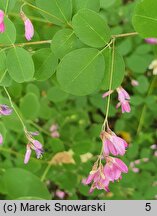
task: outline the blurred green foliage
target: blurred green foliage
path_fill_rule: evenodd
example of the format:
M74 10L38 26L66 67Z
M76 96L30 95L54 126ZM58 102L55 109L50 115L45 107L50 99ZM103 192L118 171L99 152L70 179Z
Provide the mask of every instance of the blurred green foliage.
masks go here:
M125 156L124 160L129 167L129 174L123 175L123 179L117 183L111 184L110 188L111 192L97 191L89 195L89 187L85 186L80 182L87 176L101 148L101 141L99 137L106 110L106 100L102 100L102 94L107 88L106 78L103 83L101 90L86 96L73 96L63 91L60 87L57 81L55 72L57 63L57 58L61 59L66 54L77 48L87 47L73 34L71 40L61 50L60 43L71 35L71 30L62 30L62 22L44 14L45 19L36 10L29 6L25 6L24 11L31 19L35 27L35 36L33 41L54 39L51 45L51 50L55 50L56 58L50 50L50 44L34 45L30 45L24 48L30 52L35 63L35 80L21 84L12 80L5 70L5 78L3 72L5 67L3 64L4 53L0 51L0 72L1 86L7 86L10 94L19 111L23 117L27 126L30 131L34 131L38 130L40 133L39 140L43 143L45 151L42 160L38 160L33 156L27 166L23 164L26 142L20 122L14 112L11 116L0 118L0 131L4 138L4 142L0 149L0 199L57 199L55 192L58 188L66 193L65 199L154 199L157 195L157 159L154 154L156 152L150 147L157 142L157 134L156 130L157 120L156 103L157 105L157 79L148 68L152 60L154 60L157 53L156 45L150 45L138 36L116 39L116 45L117 55L123 56L126 65L125 70L125 77L122 85L127 89L131 96L131 103L132 109L131 113L122 115L115 107L117 100L116 94L112 94L112 101L109 114L110 120L110 127L118 134L129 142L129 147ZM92 1L83 1L73 0L73 11L69 6L66 11L66 19L70 20L72 15L76 13L80 8L88 8L100 14L102 18L106 21L111 29L111 34L113 35L135 31L132 25L132 16L137 1L108 0ZM18 14L22 2L13 0L8 7L9 16L16 27L17 32L16 43L23 43L24 37L23 28L23 24ZM53 123L59 124L60 138L52 138L49 129ZM0 103L10 104L2 88L0 90ZM123 59L117 56L117 70L124 71ZM37 0L37 6L42 4L49 13L53 13L54 8L45 6L43 0ZM130 163L140 159L140 164L135 164L139 171L135 173L130 165ZM139 86L134 87L130 84L132 79L138 80ZM7 43L6 39L0 36L0 43ZM6 8L2 0L0 2L0 8ZM42 70L47 70L46 77L42 75ZM54 156L60 158L53 163ZM15 39L11 32L12 44ZM18 76L15 71L14 75L16 80ZM16 61L12 62L10 60L10 64L16 64ZM68 158L65 152L70 152ZM120 79L119 85L123 77L123 73ZM34 0L30 1L30 3L35 4ZM31 71L26 71L31 75ZM42 65L41 60L45 62ZM11 31L14 32L13 26Z

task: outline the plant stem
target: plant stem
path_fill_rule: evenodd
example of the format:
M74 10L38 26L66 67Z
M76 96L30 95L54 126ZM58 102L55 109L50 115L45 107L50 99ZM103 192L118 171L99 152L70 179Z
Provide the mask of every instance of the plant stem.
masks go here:
M112 89L112 85L113 77L114 67L115 53L115 39L113 39L112 55L111 64L110 80L109 85L109 91L113 90ZM102 128L103 126L103 130L105 130L106 122L108 125L108 117L110 105L111 94L109 94L107 102L106 115L104 122Z
M9 0L6 0L6 5L5 10L5 14L7 14L7 12L9 4Z
M41 41L29 42L24 43L20 43L16 44L8 45L10 47L19 47L33 45L44 44L51 43L52 40L45 40ZM7 45L3 44L0 44L0 47L8 46Z
M52 165L50 162L49 163L44 171L42 176L41 177L41 178L42 183L45 179Z
M20 115L16 109L13 103L10 95L6 88L7 87L3 87L7 95L11 106L15 112L21 123L23 128L24 132L27 131L26 127Z
M143 107L140 118L139 123L137 130L137 135L141 132L144 122L146 112L147 108L147 107L146 103ZM147 97L151 94L154 88L154 84L156 83L157 77L157 76L154 76L151 82L147 95Z
M111 36L114 38L120 38L122 37L135 36L139 34L136 32L130 32L132 33L127 33L115 35Z

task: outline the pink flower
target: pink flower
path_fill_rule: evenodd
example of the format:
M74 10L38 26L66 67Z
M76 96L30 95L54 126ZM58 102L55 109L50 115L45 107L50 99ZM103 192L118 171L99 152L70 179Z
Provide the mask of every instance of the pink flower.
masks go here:
M33 145L33 149L35 150L36 154L36 155L38 159L41 158L41 157L43 153L43 148L41 143L37 140L34 140L32 141Z
M132 78L131 83L131 85L134 86L134 87L139 85L139 82L137 80L133 80Z
M130 104L129 103L130 97L126 90L125 91L122 87L118 87L120 88L117 88L118 96L119 103L117 104L116 108L119 108L121 105L122 113L127 112L128 114L131 110Z
M27 18L24 23L25 25L25 36L28 41L30 41L34 35L34 28L31 21L29 21L31 20Z
M133 169L132 167L132 171L135 173L139 173L140 169L139 171L139 168L134 167Z
M131 110L131 108L129 102L126 100L119 102L116 106L116 108L119 108L121 106L122 113L126 113L125 112L129 113Z
M149 38L145 39L146 42L150 44L157 44L157 38Z
M3 137L1 133L0 135L0 145L4 144L3 143Z
M31 151L31 147L28 143L26 153L25 155L24 162L26 164L29 162L32 150Z
M6 116L11 114L12 113L12 109L8 107L8 106L4 104L3 106L3 104L1 105L0 106L0 115L5 115Z
M118 180L122 178L121 174L123 173L127 173L128 172L128 168L125 163L121 160L117 158L109 157L107 157L106 160L107 162L104 168L104 173L107 178L108 179L113 182L115 181L113 180Z
M58 125L56 124L52 124L50 128L51 136L53 138L59 138L60 137L60 133L58 131Z
M52 138L59 138L60 136L59 132L57 131L55 131L51 133Z
M103 167L101 164L97 169L95 165L94 165L92 170L86 180L83 181L84 184L87 185L91 183L92 182L93 182L91 187L89 193L93 193L91 192L95 191L93 190L97 188L99 190L103 189L108 192L109 192L109 187L108 189L109 183L109 178L108 180L104 174Z
M31 132L25 131L27 139L28 139L29 143L28 142L25 156L24 163L27 164L30 158L32 150L34 150L36 154L37 159L41 158L44 151L43 152L43 147L41 143L37 140L34 140L32 136L32 135L37 136L38 134L38 132L33 132L35 133Z
M4 18L4 13L1 9L0 12L0 33L3 33L5 31Z
M54 131L58 130L58 125L56 124L52 124L50 128L50 132L54 132Z
M57 190L56 192L56 196L61 199L64 199L65 195L65 192L60 190Z
M22 10L21 13L21 17L24 22L25 28L25 37L29 42L31 40L34 35L34 28L32 23L29 18L28 19Z
M125 150L128 145L126 141L119 137L113 132L109 129L108 128L108 132L104 131L101 133L101 138L103 142L104 150L103 149L104 153L104 156L108 156L110 153L115 156L120 155L124 155L126 150Z
M106 92L102 95L102 98L104 98L108 96L113 93L113 90L110 90Z
M129 94L128 93L124 88L120 87L119 87L116 89L118 93L118 98L119 102L116 107L117 108L119 108L121 105L122 113L127 112L129 113L131 110L129 102L130 98ZM109 90L109 91L103 94L102 97L104 98L108 96L113 93L113 90Z
M157 149L157 145L156 144L152 144L154 145L150 145L152 146L150 147L152 150L156 150Z
M120 102L124 100L130 100L130 97L128 93L124 88L120 87L117 88L118 95L118 99Z

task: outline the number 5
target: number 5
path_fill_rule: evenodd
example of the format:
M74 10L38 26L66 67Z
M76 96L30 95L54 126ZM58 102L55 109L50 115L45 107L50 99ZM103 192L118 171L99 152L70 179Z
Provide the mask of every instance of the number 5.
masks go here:
M146 203L145 208L146 211L150 211L151 209L151 203Z

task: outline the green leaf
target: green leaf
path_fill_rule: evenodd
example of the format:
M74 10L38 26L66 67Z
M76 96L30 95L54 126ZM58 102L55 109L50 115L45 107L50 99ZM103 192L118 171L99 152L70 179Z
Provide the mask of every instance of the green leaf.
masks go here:
M110 7L117 1L115 0L100 0L100 2L101 8L105 9Z
M94 11L99 12L100 8L100 0L93 0L95 1L91 0L93 1L89 0L73 0L73 4L74 10L75 13L81 9L85 8L90 9Z
M141 94L143 94L147 93L148 89L149 89L149 85L150 85L147 77L143 76L138 77L137 79L139 83L139 84L140 85L136 86L136 90ZM146 101L146 98L145 99Z
M109 41L111 37L110 32L110 30L106 22L105 21L100 15L93 11L86 9L81 9L73 18L72 23L74 30L75 33L79 38L82 42L90 46L98 48L105 46Z
M17 168L12 168L7 170L3 177L3 183L4 181L6 186L7 192L8 194L11 199L17 199L20 197L25 197L29 196L30 197L38 197L44 199L50 199L51 196L48 191L44 184L41 182L39 178L30 172L23 169Z
M14 7L17 1L18 0L7 0L9 1L5 0L0 0L0 8L4 10L5 11L6 9L7 12L12 10Z
M6 65L6 55L4 50L0 50L0 86L9 86L11 84L12 80L10 76L9 77Z
M0 43L5 44L14 44L16 40L16 30L14 24L6 17L4 18L5 28L5 32L0 34Z
M57 79L63 90L71 94L81 96L91 94L91 93L96 91L100 86L104 75L104 71L105 65L103 55L97 49L91 48L83 48L71 52L64 57L60 63L58 67L57 74Z
M63 91L57 86L54 87L50 88L49 89L47 95L49 100L55 103L61 102L66 100L68 98L68 94Z
M28 119L33 119L37 117L40 107L40 105L38 99L36 95L32 93L29 93L23 97L20 102L20 109L24 117Z
M16 132L18 133L20 133L18 132L22 130L20 121L19 120L17 117L17 116L14 111L9 117L10 118L6 117L8 118L3 118L4 123L6 128Z
M123 58L118 52L119 51L115 50L114 65L113 79L112 84L112 89L115 89L120 86L124 78L125 70L125 64ZM103 52L105 60L105 64L106 64L104 76L103 87L104 90L108 90L109 86L110 79L111 67L112 53L112 49L105 49L105 51Z
M50 0L36 0L36 5L40 8L40 12L42 15L44 17L49 21L57 25L61 25L69 24L70 18L71 20L72 12L72 1L70 0Z
M32 80L34 73L34 64L30 54L25 49L17 47L14 48L10 50L9 51L7 55L7 65L9 74L16 82L21 83L23 82Z
M139 55L135 53L134 55L134 53L126 59L126 63L129 69L136 73L144 73L153 59L153 56L149 55L151 54L143 55Z
M84 140L82 141L81 141L74 143L73 147L72 145L72 150L73 150L75 154L79 155L87 153L87 152L91 152L93 148L94 143L88 140Z
M1 77L0 86L3 86L7 87L11 85L13 80L12 80L7 71L7 69L3 75L5 76Z
M49 99L48 101L47 97L42 97L40 103L40 110L39 114L40 118L46 119L46 120L51 118L52 112L52 108L49 107Z
M3 78L5 75L7 71L6 68L6 55L4 51L2 50L0 50L0 83L2 79L3 81Z
M48 79L55 73L55 69L56 69L58 63L58 59L56 57L52 51L51 53L51 49L47 48L46 48L38 50L33 56L32 55L35 67L35 79L40 80L38 81L43 81Z
M55 34L55 35L52 40L51 47L52 51L54 52L57 57L61 59L62 58L68 53L73 50L77 48L78 42L78 40L74 33L74 31L70 29L63 29L59 31Z
M157 37L157 1L155 0L143 0L139 2L138 3L135 9L133 17L133 25L135 29L142 37L147 38L153 37Z

